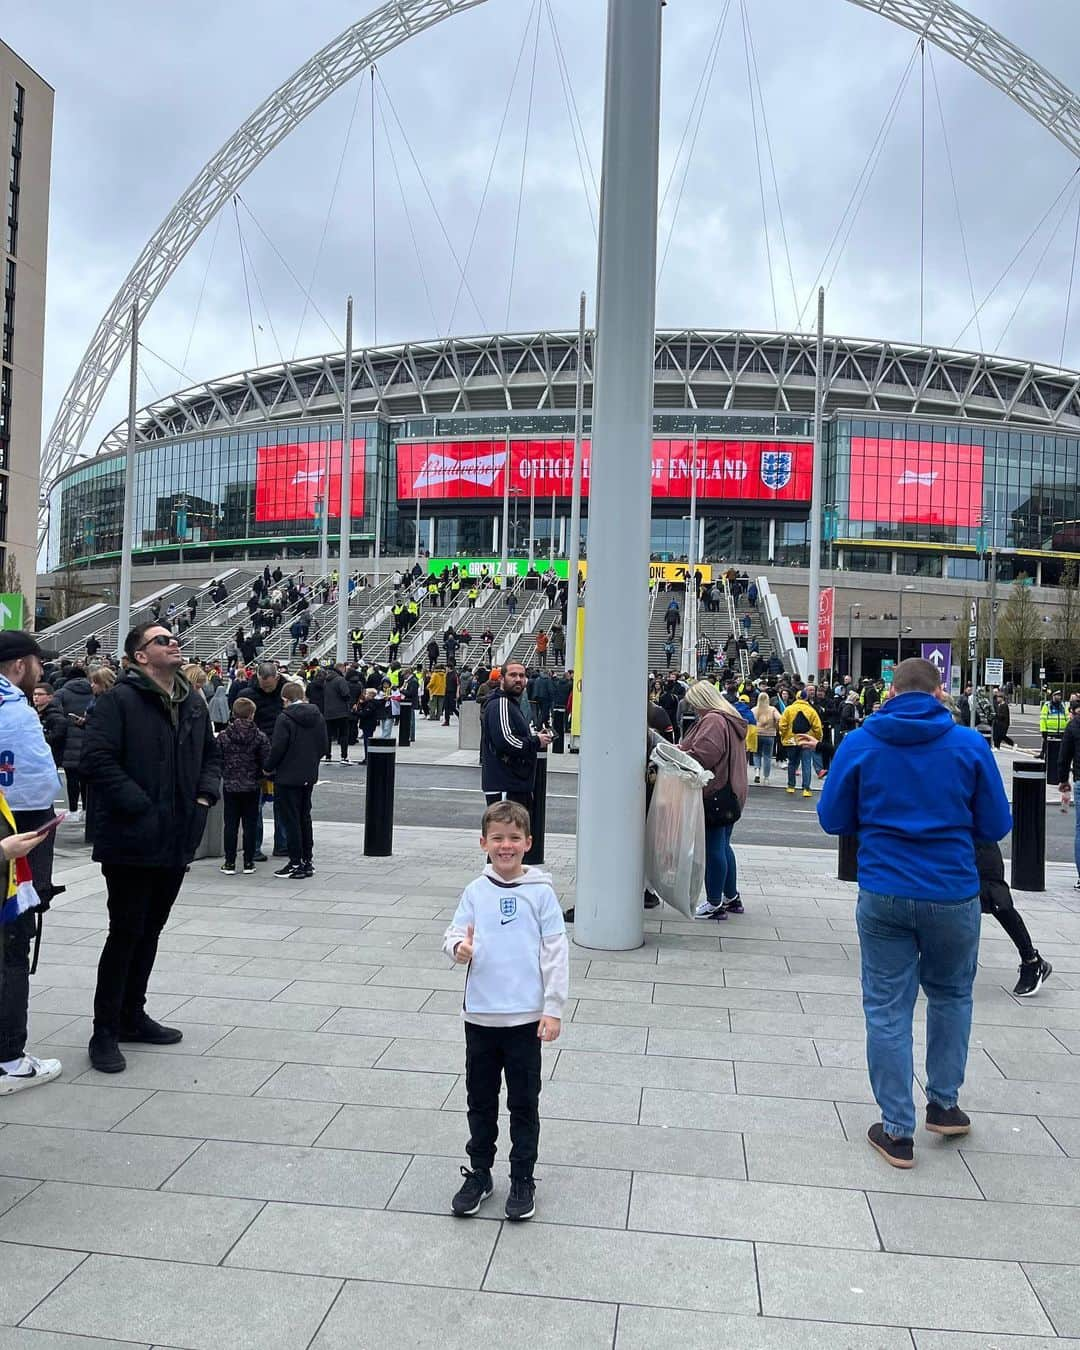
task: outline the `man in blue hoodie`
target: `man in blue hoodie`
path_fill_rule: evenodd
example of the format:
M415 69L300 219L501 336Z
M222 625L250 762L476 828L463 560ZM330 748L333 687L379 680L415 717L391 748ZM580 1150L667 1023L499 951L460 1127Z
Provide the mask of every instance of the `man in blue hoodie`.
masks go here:
M818 806L819 822L828 833L858 835L859 891L857 913L869 1077L883 1119L868 1130L869 1143L897 1168L914 1166L912 1015L920 984L927 997L926 1128L942 1135L967 1134L971 1122L957 1104L966 1064L980 929L979 879L975 859L975 842L1000 840L1011 828L1011 815L1001 778L988 745L974 729L957 725L943 701L939 671L928 661L912 657L895 667L892 696L862 727L846 736L837 751Z

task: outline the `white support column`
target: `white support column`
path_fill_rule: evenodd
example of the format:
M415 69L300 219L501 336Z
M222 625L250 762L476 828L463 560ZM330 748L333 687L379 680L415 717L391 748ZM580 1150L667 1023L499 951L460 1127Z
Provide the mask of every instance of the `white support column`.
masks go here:
M770 518L768 524L768 535L767 560L775 559L776 537L776 518Z
M336 635L336 661L345 662L349 653L348 639L349 619L349 581L351 570L351 536L352 422L351 393L353 362L353 297L349 296L347 302L345 364L345 382L343 394L343 434L341 464L339 572Z
M584 371L586 296L583 291L580 296L576 378L575 433L572 478L572 489L568 552L567 631L567 669L577 673L577 651L578 576L580 555L580 530L583 460Z
M810 555L808 609L808 675L810 680L816 682L819 667L818 648L820 593L822 514L823 448L822 428L824 395L824 288L819 286L818 296L815 377L814 434L811 508L809 525L810 537Z
M116 653L118 660L123 656L125 639L130 628L134 515L134 484L137 399L139 314L137 304L132 307L132 318L127 441L125 460L121 562L118 602L117 645ZM33 627L33 615L24 615L23 621L28 630Z
M609 0L590 492L589 591L584 659L583 718L580 772L575 945L604 950L628 950L643 944L643 889L645 716L643 707L647 668L648 606L647 574L651 496L661 35L662 0ZM617 679L611 668L618 655Z

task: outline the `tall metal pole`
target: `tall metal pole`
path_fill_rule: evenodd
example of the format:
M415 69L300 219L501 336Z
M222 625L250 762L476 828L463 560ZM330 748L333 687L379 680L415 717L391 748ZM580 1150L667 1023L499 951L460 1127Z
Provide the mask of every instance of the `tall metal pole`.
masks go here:
M683 653L682 666L684 671L696 677L697 669L696 665L697 593L696 583L697 551L697 467L698 433L695 425L691 447L691 484L687 580L684 598Z
M502 522L500 538L501 552L501 572L502 580L501 584L504 594L508 586L509 530L509 508L511 473L511 443L508 429L505 438L505 455L503 471L504 485Z
M124 482L122 547L118 605L117 636L117 660L123 656L124 642L131 625L132 554L134 525L134 487L137 397L139 316L137 302L132 309L131 344L129 384L128 422ZM29 617L24 615L24 623L29 623Z
M556 492L552 491L551 516L551 526L549 538L549 562L553 563L555 555L556 508Z
M529 569L533 569L534 563L535 508L535 481L534 464L530 457L527 461L529 465L529 487L530 493L529 526L528 564Z
M415 560L419 561L420 551L421 505L421 499L418 494L416 502L415 541Z
M662 0L609 0L608 21L590 500L588 633L583 661L583 730L580 771L575 944L607 951L640 947L643 938L645 691L648 659L648 591L646 583L650 533ZM620 678L610 677L617 654Z
M996 614L997 604L996 595L997 569L996 564L997 548L995 544L990 551L990 567L989 602L990 606L989 629L989 657L994 658L996 654L996 633L997 623Z
M351 495L352 475L352 424L351 391L353 367L353 299L350 294L347 301L345 363L345 383L343 399L343 436L341 466L339 576L336 636L336 660L343 663L348 655L349 603L349 581L351 570L351 529L352 507Z
M816 347L812 491L810 517L810 566L808 600L808 678L816 681L818 669L819 618L821 577L822 492L824 450L822 432L824 393L824 314L825 292L823 287L819 287L817 313L817 338Z
M902 657L903 613L903 607L904 591L903 588L899 591L899 613L897 643L897 650L896 663L900 664Z
M584 382L586 295L584 291L580 294L576 379L575 428L572 481L567 603L567 670L576 670L576 651L578 596L578 577L580 557L580 536L583 456Z
M376 480L375 513L374 564L374 585L378 585L380 581L381 535L382 511L382 461L380 448L376 440Z
M322 501L321 541L320 546L320 575L324 581L329 575L329 508L332 454L332 432L327 426L325 454L324 458L321 501Z

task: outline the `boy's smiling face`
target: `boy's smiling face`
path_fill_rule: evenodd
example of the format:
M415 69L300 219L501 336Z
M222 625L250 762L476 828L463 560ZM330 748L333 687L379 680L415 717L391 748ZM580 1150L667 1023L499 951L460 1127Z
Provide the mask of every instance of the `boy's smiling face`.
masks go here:
M507 880L519 877L523 871L522 860L532 841L517 824L491 821L487 833L481 837L481 846L491 859L493 867L499 876Z

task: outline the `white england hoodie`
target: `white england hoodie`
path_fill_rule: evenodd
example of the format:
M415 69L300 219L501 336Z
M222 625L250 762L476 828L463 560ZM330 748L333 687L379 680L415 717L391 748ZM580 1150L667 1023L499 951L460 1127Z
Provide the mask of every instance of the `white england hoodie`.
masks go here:
M474 925L474 954L468 968L463 998L462 1016L467 1022L490 1026L516 1026L539 1020L541 1016L562 1018L569 986L569 950L562 913L549 874L528 866L520 878L504 881L489 863L482 874L465 889L444 939L444 949L451 958L457 945L466 938L468 925Z

